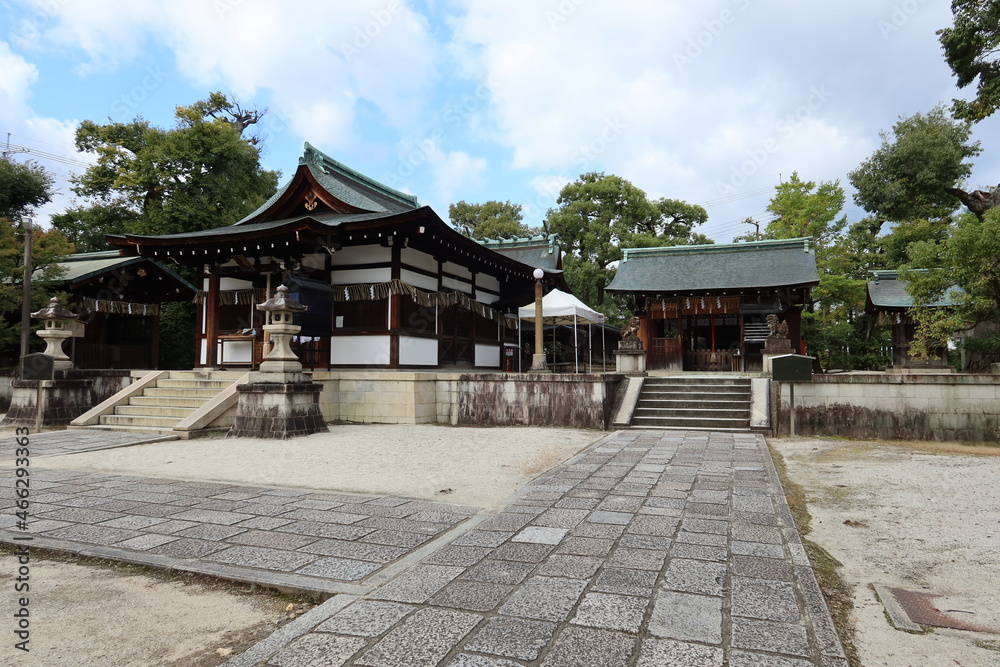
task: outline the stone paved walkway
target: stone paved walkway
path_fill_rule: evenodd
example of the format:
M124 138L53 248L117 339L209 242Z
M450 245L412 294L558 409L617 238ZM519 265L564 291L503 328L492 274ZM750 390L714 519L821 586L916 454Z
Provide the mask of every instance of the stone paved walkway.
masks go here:
M614 433L524 487L499 514L413 499L319 493L48 470L32 468L33 544L188 569L294 588L310 586L336 595L227 664L284 667L321 665L473 667L659 665L842 667L847 663L776 478L763 438L754 434L635 430ZM12 526L0 532L3 542L24 534Z

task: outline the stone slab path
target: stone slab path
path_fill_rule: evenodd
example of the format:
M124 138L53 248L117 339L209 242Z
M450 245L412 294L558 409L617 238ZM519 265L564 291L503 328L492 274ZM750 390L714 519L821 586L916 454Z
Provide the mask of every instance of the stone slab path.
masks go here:
M44 463L31 470L33 522L26 533L11 523L12 507L0 514L0 540L7 542L30 533L33 544L291 588L317 590L336 595L227 664L282 667L323 665L468 667L660 665L842 667L848 664L784 499L762 436L742 433L631 430L614 433L530 483L497 514L431 501L44 470ZM5 505L10 505L12 478L3 477Z

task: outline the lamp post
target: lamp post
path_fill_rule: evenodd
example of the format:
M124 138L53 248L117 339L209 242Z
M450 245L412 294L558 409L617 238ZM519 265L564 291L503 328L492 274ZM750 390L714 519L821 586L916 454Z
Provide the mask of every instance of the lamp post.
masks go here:
M33 220L28 217L23 220L24 236L24 250L22 296L21 325L20 356L23 357L29 353L31 326L30 320L31 312L31 294L32 290L31 279L33 271L32 260Z
M544 271L540 268L536 268L532 274L535 279L535 349L532 360L531 372L548 372L545 355L543 347L543 308L542 304L543 294L542 279L544 275Z

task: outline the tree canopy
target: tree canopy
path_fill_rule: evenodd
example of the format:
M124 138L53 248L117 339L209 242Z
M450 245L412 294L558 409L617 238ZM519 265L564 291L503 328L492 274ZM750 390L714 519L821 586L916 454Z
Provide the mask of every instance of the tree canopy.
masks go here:
M245 109L219 93L212 93L208 99L175 109L176 126L165 131L142 119L101 125L89 120L82 122L76 133L77 150L97 155L97 162L76 179L73 191L87 202L53 218L53 224L89 250L95 249L103 233L168 234L199 230L232 224L262 204L276 190L278 173L261 169L257 138L242 136L265 112Z
M846 216L836 217L841 213L846 199L844 191L837 181L816 183L812 181L802 181L797 172L793 172L789 180L776 186L774 196L766 208L774 217L766 226L762 237L775 239L784 238L811 237L816 245L822 247L828 246L847 224Z
M453 226L464 235L480 240L493 239L509 239L534 235L542 231L530 228L523 223L522 205L509 202L490 201L480 204L470 204L463 201L449 205L449 217Z
M928 113L902 118L893 126L892 135L881 133L882 145L857 168L849 173L849 180L856 190L854 197L856 203L876 217L875 233L884 221L898 222L914 218L945 218L957 208L959 202L946 189L958 187L971 173L972 165L966 160L981 153L979 141L970 141L972 129L970 122L952 119L941 105Z
M952 110L956 118L977 122L995 113L1000 103L1000 27L1000 3L995 0L953 0L951 4L954 22L953 26L938 32L946 61L957 78L958 88L965 88L976 83L976 94L972 100L954 100Z
M557 200L558 207L548 212L546 228L557 235L565 255L564 262L567 283L576 295L586 303L599 306L604 305L604 289L615 273L614 263L623 258L622 247L650 247L712 242L704 236L693 231L694 227L705 222L709 216L702 207L670 199L649 200L645 192L624 178L599 172L589 172L563 187ZM617 314L617 308L610 305L603 310L614 318Z

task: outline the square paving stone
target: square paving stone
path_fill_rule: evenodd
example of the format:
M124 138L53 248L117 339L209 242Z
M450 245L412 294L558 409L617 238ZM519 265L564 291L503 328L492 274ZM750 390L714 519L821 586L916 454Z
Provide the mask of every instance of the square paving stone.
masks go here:
M644 503L644 499L633 496L620 496L614 495L606 497L599 505L598 509L602 511L636 513Z
M537 574L541 575L585 579L591 579L604 562L602 558L561 554L555 554L538 567Z
M626 528L626 525L614 524L584 522L573 529L570 534L574 537L589 537L609 539L618 539L623 535Z
M753 653L739 650L735 650L730 652L729 663L730 667L814 667L815 663L809 660L778 656L770 654Z
M318 632L326 632L367 637L376 637L382 634L415 609L411 606L397 603L371 600L360 600L335 614L314 629Z
M666 639L649 638L644 640L639 658L636 667L722 667L724 655L723 649L719 648ZM735 664L730 662L731 667Z
M466 533L451 543L454 545L459 546L498 547L515 534L514 532L482 531L474 530Z
M583 509L551 509L544 512L532 520L532 524L539 526L558 528L572 528L584 520L589 513L589 510Z
M146 550L150 553L166 556L185 559L198 559L226 548L226 544L215 541L183 538Z
M569 626L560 633L542 663L542 667L579 667L583 665L607 667L627 666L636 642L635 637L621 632L575 626Z
M774 508L771 499L766 496L757 496L735 495L732 502L734 510L759 513L774 513Z
M91 525L75 524L47 531L44 536L64 540L102 545L108 545L141 535L139 531Z
M653 611L648 628L650 633L658 637L681 640L689 640L711 644L722 644L723 598L661 590L655 598Z
M782 523L777 514L772 512L767 514L761 513L748 512L740 510L735 510L730 514L730 519L734 522L749 524L753 524L765 526L780 526Z
M317 559L315 555L298 553L258 547L242 546L234 546L212 554L206 557L207 560L241 566L287 572L295 570Z
M614 541L609 539L590 538L580 537L569 537L559 546L558 552L577 555L605 557L609 553L614 545Z
M521 583L535 568L534 564L515 561L507 561L486 559L473 567L464 574L463 578L476 581L515 585Z
M116 543L114 547L144 551L173 541L179 539L173 536L153 534L145 534Z
M687 532L683 531L677 535L676 540L679 543L699 544L711 546L726 547L728 543L727 535L723 535L707 533Z
M636 534L670 537L675 534L680 519L675 517L648 515L641 514L636 517L627 527L627 533Z
M122 517L118 512L105 511L93 509L77 508L62 508L50 511L44 511L36 505L33 508L35 516L40 518L85 524L96 524Z
M649 599L627 596L594 592L586 594L578 606L575 616L570 620L573 624L635 633L639 631Z
M265 517L276 517L288 511L288 508L280 505L253 503L239 503L233 511L242 512ZM288 519L289 523L292 520Z
M501 614L541 620L560 622L568 617L586 586L586 581L575 579L535 576L528 579L508 600L500 609Z
M468 566L474 565L490 554L491 549L484 547L466 547L449 545L440 549L424 560L425 563L441 565Z
M531 522L532 518L531 516L509 512L503 512L486 520L477 526L477 530L488 531L515 532L520 530Z
M715 534L724 536L729 534L729 521L707 519L685 518L682 523L682 529L687 532Z
M666 551L670 549L673 542L671 538L667 537L640 535L627 534L623 535L619 543L620 547L624 547L634 549L645 549L661 551Z
M229 543L251 546L266 547L287 550L295 550L318 541L318 537L297 535L275 531L250 530L240 533L226 539Z
M142 516L127 516L100 523L98 525L107 527L139 530L148 528L157 524L165 523L167 520L162 518Z
M668 564L663 584L664 588L671 590L708 595L720 596L723 594L726 575L726 564L713 562L688 559L672 558Z
M734 540L749 542L772 544L782 544L784 540L781 529L774 527L743 523L734 523L731 528L731 535Z
M777 621L796 622L801 618L799 608L793 585L787 582L738 577L732 577L732 615Z
M559 528L535 526L528 526L511 538L511 542L519 542L554 545L559 544L569 531L567 528Z
M407 553L408 549L355 541L328 540L323 539L307 543L301 547L295 547L301 552L381 563L387 563ZM228 541L236 541L244 536L240 536ZM316 540L308 536L307 540Z
M597 499L589 498L569 497L571 498L564 498L556 503L556 508L583 509L592 509L596 507L599 501Z
M279 667L298 667L316 665L338 666L343 664L368 643L365 639L357 637L350 637L321 633L310 633L298 639L270 659L267 664Z
M456 656L454 660L448 663L447 667L522 667L522 663L516 662L501 658L497 658L480 655L475 655L462 653Z
M497 616L490 620L465 646L466 650L513 658L528 661L535 660L541 651L550 641L557 627L556 623L503 616Z
M779 559L785 558L785 552L782 545L768 544L762 544L747 542L734 541L731 546L731 550L734 554Z
M190 528L177 531L173 534L183 537L197 539L216 540L220 541L238 534L246 532L246 529L233 526L224 525L209 523L204 523Z
M644 500L644 505L647 507L666 509L680 510L684 509L686 502L683 498L661 497L651 497Z
M473 611L486 612L493 610L515 587L509 585L461 579L452 582L430 600L430 604Z
M630 523L635 516L634 514L625 512L609 511L598 510L593 512L587 517L587 521L592 523L605 524L626 525Z
M649 570L658 572L662 569L667 552L661 550L641 549L636 549L618 546L614 551L608 561L609 567Z
M447 524L413 521L409 519L397 519L381 517L367 517L357 525L375 530L393 530L407 532L419 533L429 535L435 535L449 528Z
M733 575L737 576L786 581L793 581L793 572L791 564L783 560L750 556L737 555L732 558Z
M481 617L474 614L442 609L426 608L417 611L396 627L355 661L356 665L367 667L431 667L438 664L453 648L463 638L481 621Z
M184 520L227 525L231 525L254 517L253 515L242 513L221 511L202 509L191 509L167 515L172 519Z
M802 656L808 657L810 653L809 644L805 629L802 625L762 620L733 617L732 622L732 647L738 648Z
M456 567L418 564L375 590L370 596L379 599L419 604L425 602L464 571L464 567Z
M283 513L279 516L285 518L343 525L350 525L364 521L400 521L397 519L375 519L366 515L345 513L334 510L327 511L308 509L295 509Z
M684 509L684 516L694 518L707 518L711 519L720 518L724 518L728 519L730 512L729 507L725 505L689 502Z
M707 560L719 562L726 562L728 558L728 552L726 548L706 545L679 543L674 545L671 553L671 557L703 560Z
M552 545L529 543L519 543L509 542L493 550L490 556L495 559L537 563L545 559L554 548ZM564 543L569 540L564 540Z
M295 571L300 574L308 575L344 581L356 581L362 579L381 568L382 564L342 558L321 558Z
M250 529L269 530L273 530L287 525L294 522L291 520L265 516L261 516L234 524L234 527Z
M430 536L417 533L409 533L398 531L390 531L378 530L359 537L360 541L377 544L382 544L388 546L396 546L411 549L431 539Z
M659 572L623 568L605 567L598 576L592 587L592 590L625 595L642 596L651 596Z

